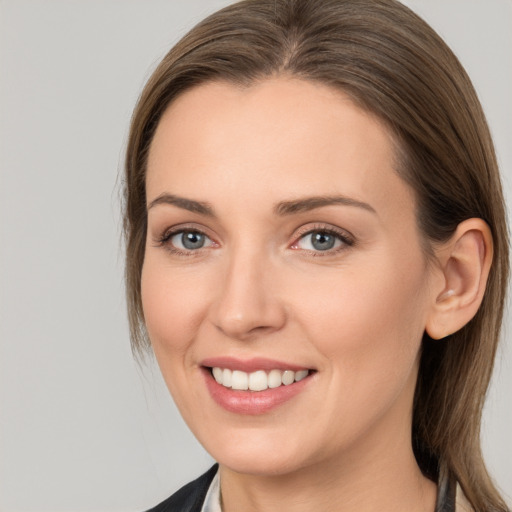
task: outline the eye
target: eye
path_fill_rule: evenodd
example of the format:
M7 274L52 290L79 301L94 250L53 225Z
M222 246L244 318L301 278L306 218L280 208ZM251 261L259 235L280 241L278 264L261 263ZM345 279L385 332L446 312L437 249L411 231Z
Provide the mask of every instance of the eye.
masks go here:
M191 253L198 252L202 249L216 246L216 243L204 233L196 229L184 229L179 229L168 231L161 236L157 241L157 245L164 247L172 253L179 255L190 255Z
M204 247L211 241L205 234L198 231L192 231L189 230L185 231L178 232L172 235L169 240L170 242L175 248L187 250L195 250L200 249Z
M353 245L354 241L345 234L331 229L323 228L310 230L302 235L300 237L292 246L291 249L300 249L313 252L335 252L349 246Z

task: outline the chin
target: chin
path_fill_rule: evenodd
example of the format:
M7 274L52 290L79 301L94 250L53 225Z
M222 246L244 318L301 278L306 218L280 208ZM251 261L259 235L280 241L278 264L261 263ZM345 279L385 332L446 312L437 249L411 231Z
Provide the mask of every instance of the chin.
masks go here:
M299 469L305 465L307 459L303 444L297 438L293 439L288 438L285 442L282 437L266 433L262 435L245 435L237 433L220 440L210 438L203 444L206 449L218 463L238 473L264 476L287 474Z
M216 459L221 465L235 472L242 474L248 474L258 476L273 476L289 474L303 467L297 461L293 461L281 454L277 456L274 454L261 454L257 457L250 457L244 454L222 455Z

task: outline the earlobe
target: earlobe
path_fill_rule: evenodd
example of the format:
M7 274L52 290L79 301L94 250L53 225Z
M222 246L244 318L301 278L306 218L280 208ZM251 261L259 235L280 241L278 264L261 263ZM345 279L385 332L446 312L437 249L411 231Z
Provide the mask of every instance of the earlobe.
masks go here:
M471 218L460 223L450 240L444 244L437 252L437 257L443 277L440 289L434 291L433 303L426 326L426 332L432 339L441 339L459 330L473 318L481 304L484 295L493 255L493 246L492 235L486 222L478 218Z

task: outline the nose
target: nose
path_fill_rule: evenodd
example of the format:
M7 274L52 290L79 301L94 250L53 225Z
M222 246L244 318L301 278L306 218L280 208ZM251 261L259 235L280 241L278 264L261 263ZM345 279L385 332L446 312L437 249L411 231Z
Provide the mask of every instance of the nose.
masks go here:
M211 309L211 319L217 329L230 338L240 340L247 340L280 330L286 323L286 308L282 301L274 278L276 273L271 264L260 255L239 254L233 257L222 276L219 276L220 285L216 299Z

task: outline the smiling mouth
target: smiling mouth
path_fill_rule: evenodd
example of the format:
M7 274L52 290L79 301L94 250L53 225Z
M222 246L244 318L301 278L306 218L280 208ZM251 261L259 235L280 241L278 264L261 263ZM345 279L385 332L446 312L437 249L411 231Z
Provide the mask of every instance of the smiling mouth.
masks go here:
M293 400L297 395L301 395L312 383L317 370L265 358L254 358L247 361L229 357L217 357L202 361L201 369L205 379L205 383L211 397L216 404L231 413L242 415L262 415Z
M296 371L273 369L269 371L259 370L250 373L239 370L232 370L228 368L214 367L209 368L211 374L217 383L226 388L238 391L251 391L258 392L290 385L306 378L313 371L305 369Z

